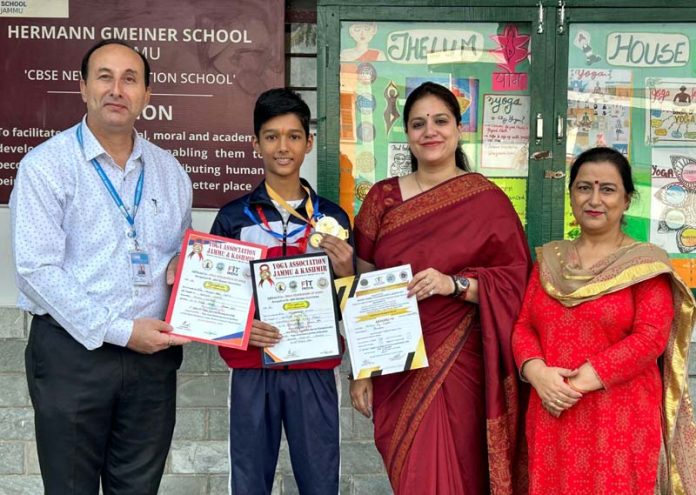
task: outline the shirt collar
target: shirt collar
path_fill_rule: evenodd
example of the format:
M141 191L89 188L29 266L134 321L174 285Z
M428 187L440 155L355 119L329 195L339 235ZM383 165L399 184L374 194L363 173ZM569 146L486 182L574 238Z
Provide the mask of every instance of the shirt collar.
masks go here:
M99 157L103 155L108 155L107 153L89 128L86 122L87 117L85 114L81 122L84 145L84 152L86 160L91 160ZM134 146L128 161L130 162L141 158L143 148L142 143L142 139L135 129L133 129L134 139Z

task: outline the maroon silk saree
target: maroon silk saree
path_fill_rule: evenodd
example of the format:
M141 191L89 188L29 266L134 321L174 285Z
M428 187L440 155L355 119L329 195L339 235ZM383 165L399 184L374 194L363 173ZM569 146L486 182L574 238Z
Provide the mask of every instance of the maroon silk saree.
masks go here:
M478 279L480 304L473 304L437 294L420 302L419 307L429 365L424 369L373 378L375 442L383 458L395 494L474 493L512 494L525 492L526 462L519 458L518 440L522 441L518 381L511 350L511 332L520 307L530 266L530 258L522 227L509 201L499 188L479 174L471 173L454 178L403 202L396 177L374 185L356 218L356 246L358 257L381 268L410 263L414 274L430 266L445 274L461 274Z

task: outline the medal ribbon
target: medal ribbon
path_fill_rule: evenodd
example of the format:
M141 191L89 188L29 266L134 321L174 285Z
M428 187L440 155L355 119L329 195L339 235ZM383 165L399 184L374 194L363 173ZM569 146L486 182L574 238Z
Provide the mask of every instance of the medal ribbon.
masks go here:
M264 229L268 233L277 239L282 241L284 238L284 234L273 231L265 215L261 206L257 204L256 210L261 222L258 222L250 211L245 207L245 213L258 225ZM286 235L288 238L292 237L300 232L307 227L302 225L287 233Z
M256 207L257 213L261 221L257 220L247 205L244 209L244 213L258 226L262 228L266 232L273 237L282 242L286 239L283 234L273 231L269 224L260 204ZM307 222L306 226L300 226L291 231L286 234L287 238L294 236L303 230L305 230L304 236L298 242L298 248L303 252L305 251L309 235L310 234L312 225Z
M318 212L318 197L315 200L316 204L312 204L310 191L308 187L301 185L301 186L306 192L309 200L306 203L306 207L308 218L304 217L300 214L270 186L265 181L264 185L270 198L280 204L287 212L306 223L314 226L316 219L319 215L317 212L316 216L314 211Z
M266 183L265 185L270 198L276 201L290 214L306 223L306 226L300 226L286 234L286 238L282 233L275 232L271 229L270 225L261 207L257 205L256 209L260 222L254 215L250 209L248 203L244 208L244 213L257 225L270 235L281 241L294 236L303 230L305 230L304 238L298 241L299 248L303 251L306 249L307 240L311 231L312 226L316 223L316 218L320 217L318 203L318 197L315 198L314 203L312 203L310 190L307 186L302 185L308 196L308 200L305 207L308 214L308 219L300 214Z
M132 216L127 210L120 196L110 180L97 160L93 157L91 163L100 177L104 185L114 201L119 210L127 221L131 228L131 235L137 247L137 234L135 228L135 218L141 201L144 179L144 165L141 170L134 195L133 208ZM84 156L84 144L82 130L82 123L77 130L77 139Z

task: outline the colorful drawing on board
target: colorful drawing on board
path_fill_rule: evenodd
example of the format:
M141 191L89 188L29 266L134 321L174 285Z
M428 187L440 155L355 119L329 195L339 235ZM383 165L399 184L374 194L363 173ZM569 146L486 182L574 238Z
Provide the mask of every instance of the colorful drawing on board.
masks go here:
M359 183L355 186L355 194L356 200L362 202L366 197L369 191L373 184L372 183L363 181Z
M646 115L646 142L654 146L675 146L696 145L696 92L696 79L680 78L646 78L646 96L648 103Z
M362 122L357 128L357 134L360 140L364 143L368 143L372 142L375 138L375 128L373 124L369 122Z
M423 83L429 81L439 84L448 88L456 97L459 103L462 116L462 123L464 132L476 132L477 127L478 87L478 80L471 78L426 77L406 77L406 97L417 87Z
M384 119L386 134L388 135L394 123L400 116L397 106L397 102L399 95L398 88L394 82L395 81L390 81L384 91L385 104Z
M591 36L588 32L583 30L579 30L576 34L573 43L576 47L580 49L585 57L585 61L586 65L590 66L595 64L601 61L602 57L594 53L594 52L590 44L591 40Z
M696 250L696 150L685 148L678 149L653 149L652 182L650 241L666 250L670 254L690 253Z
M372 64L366 62L358 65L357 70L357 82L360 84L372 84L376 80L377 76L377 72L375 68Z
M570 69L568 81L567 140L569 154L576 155L587 149L597 146L607 146L622 150L628 150L631 123L630 116L632 92L632 72L625 70L603 69Z
M357 110L362 114L367 115L371 114L374 110L376 106L376 100L374 96L368 93L357 93L355 101Z
M374 172L375 166L375 159L374 154L368 151L361 151L356 157L356 170L361 174L369 174Z
M502 35L495 34L488 37L498 44L498 48L491 52L494 56L502 62L497 65L503 72L510 73L515 73L517 65L521 62L527 60L529 56L529 45L530 35L520 34L516 25L510 24L505 26Z
M411 161L409 148L407 143L388 143L388 177L403 176L411 173Z
M690 257L688 258L672 258L671 263L675 270L685 283L689 287L693 289L696 288L696 259ZM696 335L692 335L692 342L696 342Z
M378 30L376 22L357 22L350 25L348 29L348 33L355 43L355 47L341 50L340 57L340 62L352 62L356 61L363 62L368 62L383 61L387 59L381 50L368 47L369 43L377 33Z

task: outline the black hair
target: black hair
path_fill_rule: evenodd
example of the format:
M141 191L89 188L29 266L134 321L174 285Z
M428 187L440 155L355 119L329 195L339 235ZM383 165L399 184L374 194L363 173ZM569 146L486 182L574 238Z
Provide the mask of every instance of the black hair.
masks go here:
M288 114L294 114L300 121L307 137L309 136L309 124L311 116L309 107L296 92L285 88L275 88L266 91L260 95L256 101L254 111L254 132L256 137L259 138L259 133L262 126L268 121L276 117Z
M627 194L631 197L635 192L635 187L632 175L630 163L624 155L615 149L607 147L595 147L587 150L578 155L571 166L569 181L569 190L571 190L581 166L586 163L591 163L608 162L615 166L621 177L624 189Z
M457 127L461 123L462 117L458 101L452 92L442 85L428 81L423 83L412 91L407 98L403 110L403 114L404 128L407 129L409 116L411 109L415 102L424 97L431 95L440 99L448 108L455 118ZM460 146L457 146L455 153L455 163L458 168L466 171L470 171L468 161ZM416 158L409 149L412 171L416 171L418 167L418 163Z
M149 63L146 57L135 49L130 45L121 39L109 38L100 41L90 48L83 57L81 64L81 76L84 81L86 81L88 76L88 66L91 55L97 50L102 47L113 44L120 45L130 49L138 54L143 63L144 69L144 82L147 89L150 85L150 76L151 72Z

